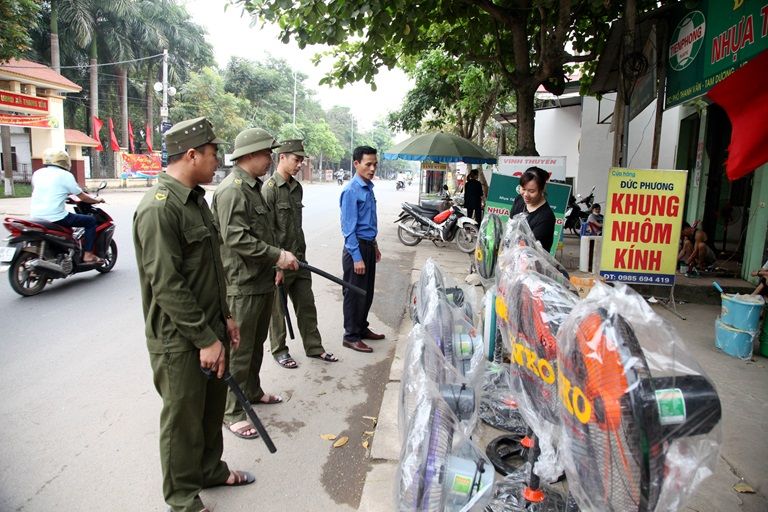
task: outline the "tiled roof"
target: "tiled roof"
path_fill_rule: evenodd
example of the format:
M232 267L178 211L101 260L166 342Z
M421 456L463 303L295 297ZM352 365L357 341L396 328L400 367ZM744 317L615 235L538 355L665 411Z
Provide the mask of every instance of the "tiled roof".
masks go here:
M94 139L82 132L78 130L72 129L65 129L65 143L71 145L75 145L89 147L94 147L98 146L98 142Z
M20 82L25 79L35 82L44 82L48 88L68 92L79 92L82 88L78 85L60 74L48 66L28 60L11 59L6 63L0 64L0 75L6 75L4 79L8 79L10 74L18 77Z

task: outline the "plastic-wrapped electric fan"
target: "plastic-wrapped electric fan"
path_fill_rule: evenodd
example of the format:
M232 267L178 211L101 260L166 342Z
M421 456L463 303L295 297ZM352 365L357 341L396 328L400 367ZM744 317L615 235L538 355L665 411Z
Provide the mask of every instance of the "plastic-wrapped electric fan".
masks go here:
M408 346L405 354L400 387L399 420L401 439L405 439L407 426L417 404L423 397L431 394L442 397L459 421L462 431L468 434L472 432L476 423L477 399L478 392L464 376L448 362L429 333L420 324L416 324L410 333Z
M460 309L470 323L475 323L474 312L471 302L471 290L456 283L449 277L445 277L439 266L432 258L428 258L422 268L418 282L412 285L410 294L410 313L413 323L422 322L426 311L430 307L429 301L441 295L447 298L450 303Z
M480 450L457 430L458 421L442 399L433 395L427 395L418 403L410 420L405 441L402 446L396 481L396 501L400 512L421 511L467 511L474 506L483 506L488 499L493 482L494 474L491 464Z
M499 261L497 273L497 279L499 283L503 282L504 276L516 273L517 272L534 271L546 276L554 280L573 293L577 295L577 291L573 285L567 277L567 273L552 265L553 260L544 255L540 250L524 245L516 245L508 248L503 251L499 257Z
M486 367L483 385L480 394L479 417L486 423L498 429L514 433L525 432L527 425L518 410L517 400L512 387L509 365L497 363L489 363Z
M560 422L558 396L557 367L558 346L556 335L578 300L576 296L553 280L535 272L516 273L504 283L505 294L497 300L500 329L504 339L510 345L511 357L511 375L516 388L521 388L517 397L521 414L536 434L541 454L533 470L546 481L554 481L563 472L555 451Z
M497 287L493 286L484 294L483 305L483 338L485 349L485 356L488 361L499 362L503 360L505 354L510 352L505 349L497 323L495 306Z
M507 251L515 247L522 246L526 246L534 249L540 254L541 258L563 275L566 281L570 278L567 271L549 252L544 250L535 238L532 231L528 225L524 214L518 214L508 220L501 246L501 252L498 259L497 268L497 283L499 272L504 271L508 261L503 255ZM541 273L548 274L548 272L542 272Z
M585 301L578 305L561 329L559 339L559 392L562 427L560 454L565 466L571 492L583 511L656 511L679 510L700 483L713 473L719 450L721 407L715 388L692 357L672 327L657 315L638 294L622 284L613 288L597 283Z
M491 500L484 510L488 512L562 512L566 510L566 498L558 491L547 485L546 499L542 502L533 504L525 499L524 495L530 470L530 465L526 464L516 471L497 481L494 486Z
M474 264L481 278L488 280L493 279L494 275L497 258L503 233L503 225L499 216L493 213L490 213L485 216L480 225L479 232L474 255Z

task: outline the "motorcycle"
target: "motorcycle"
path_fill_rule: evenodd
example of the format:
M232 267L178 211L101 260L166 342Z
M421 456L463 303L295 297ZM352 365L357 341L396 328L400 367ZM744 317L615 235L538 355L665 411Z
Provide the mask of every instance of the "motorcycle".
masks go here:
M469 253L474 251L478 233L477 221L466 216L466 211L457 205L450 203L449 207L442 211L405 202L402 206L402 211L395 222L398 226L398 238L405 246L414 246L418 244L424 239L430 240L437 245L437 241L448 242L455 240L458 247L462 252Z
M572 234L579 236L582 223L587 222L594 200L594 195L596 186L593 186L588 196L582 199L580 195L575 196L570 195L568 206L565 213L565 219L564 230L570 230Z
M66 203L74 205L75 213L93 215L97 221L94 253L103 259L102 263L83 263L83 240L84 228L69 228L41 219L26 219L15 217L6 217L3 222L4 226L10 233L7 239L8 247L0 247L0 266L8 266L8 274L11 287L15 292L23 296L32 296L40 293L46 285L55 279L64 278L77 273L94 270L100 273L107 273L114 267L118 253L116 243L113 238L115 227L113 219L103 210L85 202L68 199ZM106 187L106 182L102 182L96 193Z
M405 183L401 180L397 180L396 185L396 190L403 190L405 187Z

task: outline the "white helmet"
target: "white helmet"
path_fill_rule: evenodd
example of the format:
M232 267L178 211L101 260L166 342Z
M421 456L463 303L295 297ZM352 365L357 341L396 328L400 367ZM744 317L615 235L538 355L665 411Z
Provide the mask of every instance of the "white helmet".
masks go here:
M71 158L65 150L53 148L49 148L45 150L43 157L43 163L46 165L51 165L59 167L70 172L71 166Z

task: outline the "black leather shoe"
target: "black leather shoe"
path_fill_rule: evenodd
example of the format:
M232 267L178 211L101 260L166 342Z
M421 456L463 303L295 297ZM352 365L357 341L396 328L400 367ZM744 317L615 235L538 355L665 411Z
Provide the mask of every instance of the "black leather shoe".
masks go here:
M349 348L356 351L368 353L373 352L373 349L360 340L356 341L352 341L344 339L342 343L344 347Z
M378 334L373 332L369 329L366 329L363 334L362 337L363 339L372 340L380 340L385 339L385 335L383 334Z

